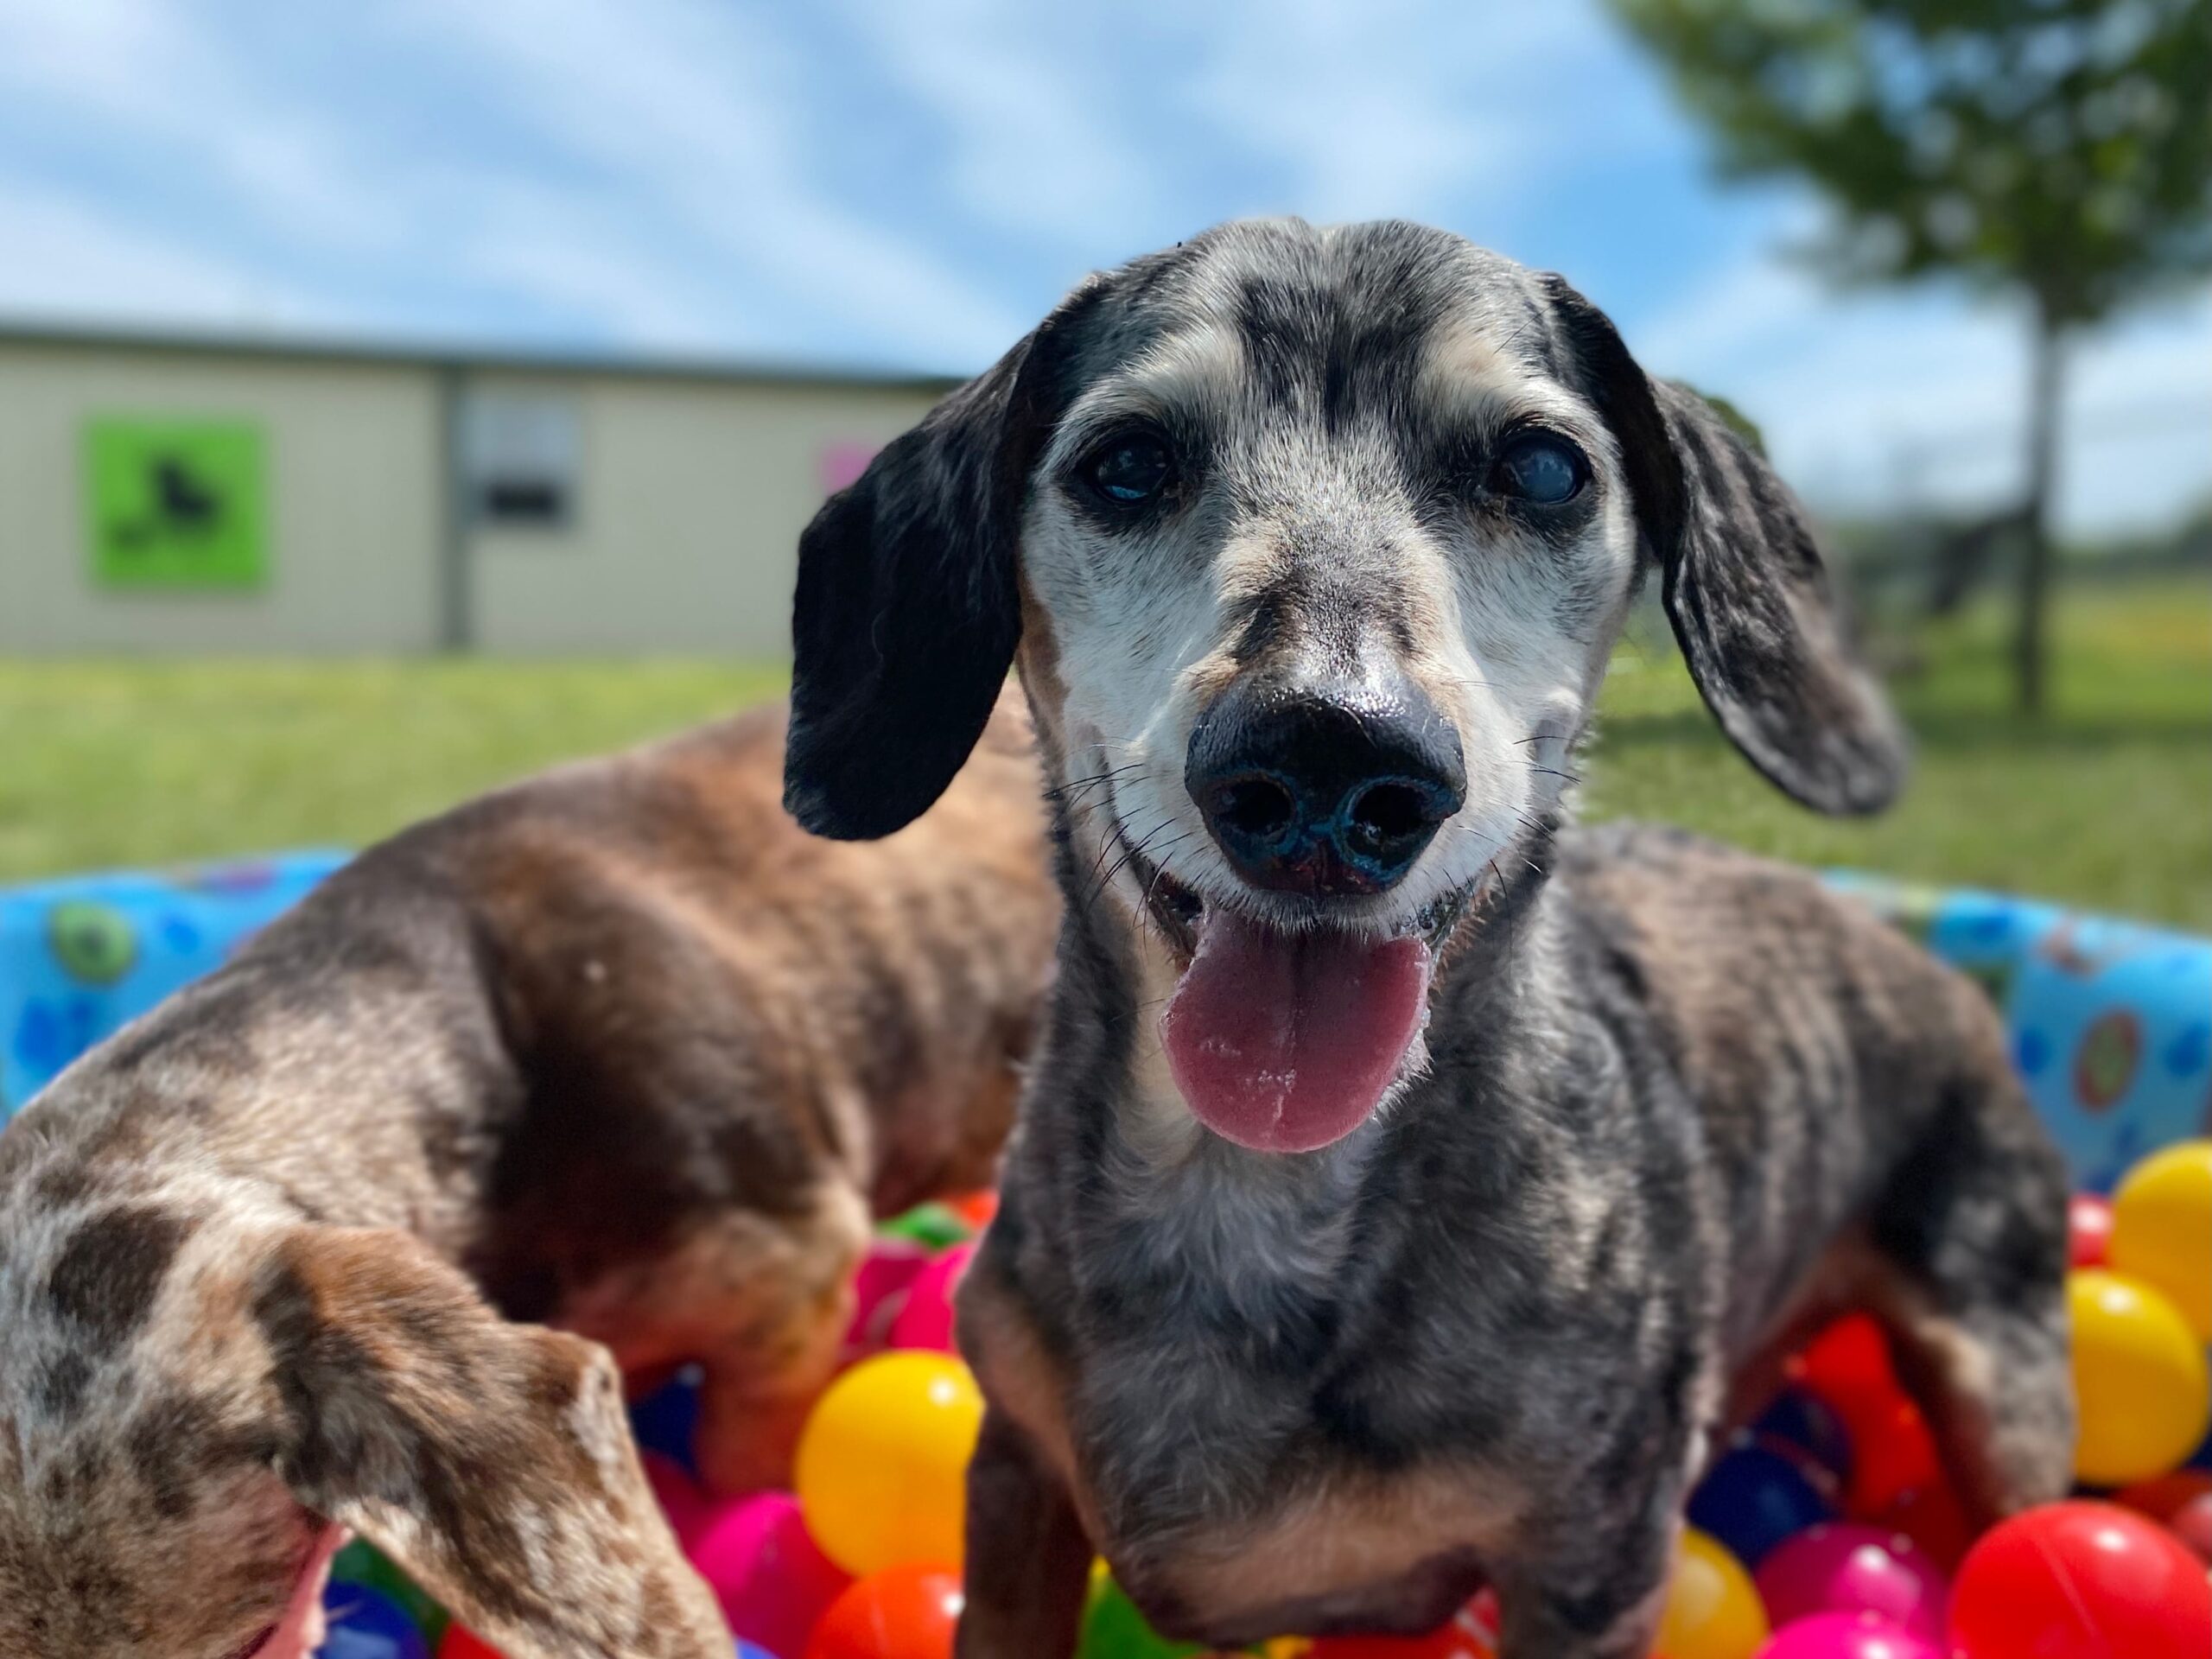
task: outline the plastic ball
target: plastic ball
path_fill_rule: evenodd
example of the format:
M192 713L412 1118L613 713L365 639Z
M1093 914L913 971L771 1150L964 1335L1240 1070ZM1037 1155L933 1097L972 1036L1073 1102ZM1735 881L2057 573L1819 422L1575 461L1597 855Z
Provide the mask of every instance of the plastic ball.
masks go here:
M2212 1140L2198 1140L2174 1145L2139 1162L2125 1179L2113 1196L2110 1264L2113 1269L2154 1286L2169 1298L2189 1323L2200 1344L2212 1343Z
M1870 1614L1828 1613L1792 1622L1781 1629L1758 1655L1758 1659L1944 1659L1943 1650L1935 1641Z
M733 1631L776 1653L799 1653L824 1611L852 1582L850 1576L825 1557L807 1530L797 1498L788 1493L760 1494L712 1510L687 1548L691 1561L717 1598Z
M1853 1313L1831 1322L1788 1365L1791 1379L1820 1396L1841 1414L1848 1425L1855 1408L1870 1402L1881 1402L1900 1393L1890 1357L1887 1340L1878 1324L1866 1313Z
M916 1562L957 1568L963 1557L965 1470L980 1431L983 1402L972 1376L958 1359L932 1351L890 1352L864 1360L840 1376L817 1402L802 1433L796 1458L796 1487L808 1529L831 1560L858 1577Z
M889 1344L895 1349L919 1349L949 1351L954 1351L954 1293L976 1248L972 1243L952 1246L928 1263L912 1283L903 1306L889 1328Z
M2164 1525L2172 1535L2209 1567L2212 1567L2212 1493L2206 1493L2186 1502L2165 1517Z
M2163 1523L2194 1499L2212 1494L2212 1471L2184 1468L2149 1480L2136 1483L2113 1495L2111 1501Z
M1810 1459L1790 1455L1739 1436L1731 1449L1712 1467L1692 1494L1687 1511L1689 1522L1724 1545L1739 1560L1754 1568L1783 1539L1835 1516L1834 1507L1815 1480Z
M1415 1637L1339 1636L1313 1639L1303 1649L1304 1659L1496 1659L1497 1649L1497 1609L1494 1593L1485 1591L1469 1602L1443 1627L1427 1635Z
M1867 1404L1853 1425L1855 1460L1844 1499L1844 1508L1853 1518L1866 1519L1879 1514L1907 1492L1920 1491L1940 1481L1942 1473L1932 1433L1918 1404L1899 1393L1884 1405Z
M647 1449L640 1452L640 1463L645 1478L671 1528L681 1543L688 1545L715 1511L703 1489L681 1465L664 1453Z
M1955 1571L1974 1541L1974 1529L1957 1496L1948 1482L1940 1480L1928 1486L1902 1494L1894 1503L1867 1520L1869 1524L1907 1538L1946 1572Z
M2113 1505L2069 1501L2029 1510L1994 1527L1970 1552L1953 1585L1951 1639L1957 1659L2202 1659L2212 1629L2212 1584L2189 1550L2149 1520Z
M776 1656L765 1648L740 1637L735 1643L735 1659L777 1659Z
M947 1205L957 1217L976 1232L980 1233L995 1217L1000 1204L999 1195L995 1189L984 1189L949 1201Z
M1077 1645L1077 1659L1189 1659L1204 1652L1204 1643L1173 1643L1155 1632L1137 1607L1115 1581L1103 1561L1094 1562Z
M2202 1437L2212 1412L2212 1383L2202 1348L2185 1320L2164 1295L2140 1281L2102 1269L2082 1269L2069 1275L2069 1301L2073 1326L2073 1369L2080 1421L2075 1465L2078 1478L2094 1485L2119 1486L2156 1476L2179 1466Z
M1751 1578L1738 1560L1714 1538L1690 1526L1682 1534L1669 1586L1657 1649L1670 1659L1752 1659L1769 1636L1769 1622Z
M355 1583L327 1585L323 1599L329 1628L319 1652L319 1659L430 1659L431 1647L414 1619L395 1599L373 1586Z
M462 1626L455 1624L449 1626L437 1652L436 1659L505 1659L500 1652Z
M1798 1387L1785 1390L1751 1426L1754 1439L1778 1440L1804 1451L1841 1480L1847 1480L1853 1470L1853 1454L1849 1432L1840 1412L1808 1388Z
M855 1279L855 1311L842 1346L846 1358L854 1360L880 1351L889 1344L891 1327L903 1307L912 1284L928 1267L932 1258L926 1246L908 1239L880 1237L872 1242Z
M929 1201L884 1223L879 1231L890 1236L914 1241L931 1249L942 1249L970 1238L974 1230L955 1211L944 1204Z
M2073 1268L2107 1266L2113 1224L2113 1209L2108 1200L2096 1194L2077 1193L2069 1200L2068 1215L2069 1264Z
M703 1368L690 1363L673 1372L665 1382L632 1407L630 1414L633 1437L641 1449L659 1452L692 1475L697 1471L694 1445L702 1402Z
M365 1540L354 1538L338 1551L331 1564L324 1599L326 1607L341 1605L343 1599L338 1586L358 1585L373 1588L398 1605L420 1632L425 1646L435 1649L448 1624L449 1617L434 1598L415 1583L404 1570Z
M804 1659L951 1659L956 1630L963 1600L959 1574L941 1566L905 1565L865 1577L847 1588L825 1611L804 1650Z
M1769 1617L1777 1626L1823 1613L1872 1613L1909 1632L1936 1641L1942 1636L1948 1598L1946 1576L1933 1559L1903 1535L1866 1526L1845 1523L1815 1527L1778 1546L1760 1566L1755 1581Z

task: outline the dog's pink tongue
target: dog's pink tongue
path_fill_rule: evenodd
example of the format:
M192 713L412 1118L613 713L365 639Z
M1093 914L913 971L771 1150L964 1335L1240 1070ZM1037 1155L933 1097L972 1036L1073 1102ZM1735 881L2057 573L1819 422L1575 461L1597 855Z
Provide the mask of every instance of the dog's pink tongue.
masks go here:
M1169 1002L1161 1024L1173 1080L1193 1111L1211 1130L1243 1147L1270 1152L1309 1152L1347 1135L1375 1110L1421 1026L1431 967L1427 944L1410 938L1377 942L1326 933L1284 934L1215 911L1207 916L1193 960Z

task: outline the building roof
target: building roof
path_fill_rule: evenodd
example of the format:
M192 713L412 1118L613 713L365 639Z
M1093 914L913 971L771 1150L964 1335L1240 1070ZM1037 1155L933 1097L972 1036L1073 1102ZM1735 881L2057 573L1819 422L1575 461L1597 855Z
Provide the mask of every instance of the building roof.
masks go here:
M463 342L347 340L260 331L173 328L72 321L0 318L0 346L25 345L63 348L146 351L210 356L464 370L556 373L815 388L892 389L939 396L961 384L961 377L817 365L584 350L565 352L478 346Z

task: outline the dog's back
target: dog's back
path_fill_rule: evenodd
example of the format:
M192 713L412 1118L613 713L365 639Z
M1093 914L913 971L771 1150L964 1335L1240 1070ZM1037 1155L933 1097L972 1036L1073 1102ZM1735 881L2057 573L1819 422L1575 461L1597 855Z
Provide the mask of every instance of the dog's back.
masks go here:
M290 1373L347 1349L377 1401L331 1406L390 1423L396 1467L435 1464L409 1436L496 1439L489 1365L518 1339L497 1315L561 1325L605 1343L632 1374L696 1359L709 1367L702 1455L725 1485L776 1478L806 1402L828 1374L868 1213L990 1179L1058 921L1027 720L1010 702L943 811L881 845L835 846L802 834L779 806L784 715L766 709L618 758L568 767L461 807L363 854L233 959L72 1066L0 1139L0 1601L50 1620L73 1571L107 1576L106 1606L52 1651L200 1656L190 1614L153 1610L194 1573L216 1573L248 1599L299 1555L300 1425L332 1392ZM576 1357L524 1344L499 1375L528 1397L545 1365ZM542 1506L570 1499L493 1458L477 1474ZM381 1495L435 1516L434 1491ZM0 1652L24 1638L0 1605ZM363 1470L386 1466L374 1445L347 1454Z

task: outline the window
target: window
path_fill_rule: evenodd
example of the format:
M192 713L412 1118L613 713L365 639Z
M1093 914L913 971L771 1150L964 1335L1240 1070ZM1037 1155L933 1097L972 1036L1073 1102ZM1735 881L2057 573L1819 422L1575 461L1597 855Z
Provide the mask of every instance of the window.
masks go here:
M531 391L467 389L463 394L459 431L461 482L467 513L474 524L501 528L553 530L566 528L575 518L581 448L580 418L575 399L568 394Z

